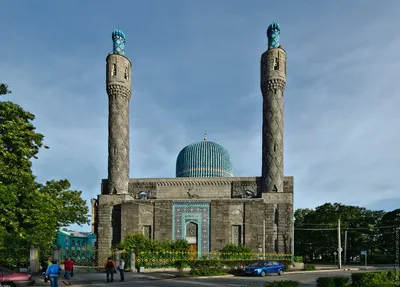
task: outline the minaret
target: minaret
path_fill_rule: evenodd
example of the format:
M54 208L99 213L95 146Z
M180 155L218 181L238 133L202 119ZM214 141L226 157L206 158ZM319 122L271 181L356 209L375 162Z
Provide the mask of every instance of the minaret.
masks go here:
M272 192L283 192L284 167L283 154L284 143L283 139L284 127L284 91L286 83L286 53L280 44L280 24L274 23L269 26L267 31L268 41L268 50L262 54L261 61L261 88L263 99L263 113L262 136L262 178L261 193Z
M108 155L108 192L111 194L128 194L129 172L129 106L131 94L131 63L129 59L124 56L124 51L126 39L124 33L118 29L112 32L113 48L113 52L108 55L106 59L106 66L107 72L106 77L107 93L109 97L109 116Z

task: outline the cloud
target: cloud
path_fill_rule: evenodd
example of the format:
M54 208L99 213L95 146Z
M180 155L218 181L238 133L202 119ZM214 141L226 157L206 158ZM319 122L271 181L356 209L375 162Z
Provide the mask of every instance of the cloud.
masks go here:
M127 55L132 61L131 135L130 170L131 177L174 177L176 157L181 149L189 143L202 139L204 131L208 130L208 139L224 145L232 154L235 176L259 176L261 172L261 148L262 100L259 84L259 63L261 54L266 48L265 28L275 19L282 23L281 41L288 54L288 79L285 95L285 174L295 176L295 207L313 207L328 202L340 202L380 209L393 209L393 202L399 202L397 174L399 169L399 132L400 117L398 112L400 83L397 79L400 69L398 18L395 13L398 3L377 6L363 1L324 3L295 4L287 2L266 4L261 2L243 6L239 2L183 4L178 8L170 4L154 9L148 4L135 5L125 2L126 8L108 7L107 3L100 1L95 13L77 13L74 22L61 17L60 11L73 12L73 8L58 6L50 20L32 6L33 15L27 7L10 6L10 11L21 11L18 17L4 16L0 24L9 24L8 43L0 47L4 59L0 68L0 79L10 85L14 93L9 98L35 114L38 130L44 133L50 150L42 151L33 167L40 181L56 178L68 178L75 189L83 189L85 199L97 196L100 190L100 180L107 177L107 123L108 101L105 89L105 57L111 48L110 31L116 27L115 17L106 17L109 13L117 15L128 38ZM84 5L82 12L91 8ZM47 25L52 18L54 25Z

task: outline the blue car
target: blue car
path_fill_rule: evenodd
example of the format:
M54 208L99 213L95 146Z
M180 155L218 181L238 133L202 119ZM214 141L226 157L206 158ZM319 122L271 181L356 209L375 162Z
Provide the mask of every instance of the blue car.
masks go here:
M258 261L243 269L244 273L247 275L259 275L263 277L264 276L268 274L274 274L283 275L284 270L285 272L285 266L280 263L276 261Z

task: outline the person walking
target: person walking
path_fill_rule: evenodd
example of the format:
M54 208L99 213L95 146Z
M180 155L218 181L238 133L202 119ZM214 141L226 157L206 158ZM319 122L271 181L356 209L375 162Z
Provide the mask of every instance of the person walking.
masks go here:
M122 258L120 261L119 267L118 265L118 269L120 273L120 281L123 282L124 280L124 272L125 262Z
M71 276L71 274L73 267L73 263L71 259L72 258L67 258L64 262L64 271L65 269L64 278L68 280L69 280Z
M72 278L74 274L74 270L75 260L73 259L71 259L72 263L72 267L70 275Z
M52 265L52 260L53 262L52 257L48 257L47 265L46 269L47 268Z
M107 283L108 282L110 282L110 278L112 283L114 280L114 272L116 269L116 265L114 261L113 261L111 257L109 257L105 263L104 266L106 270Z
M51 287L58 287L58 278L60 273L62 269L61 268L57 263L58 262L54 260L53 262L52 260L52 265L49 266L46 271L46 279L47 277L50 281Z

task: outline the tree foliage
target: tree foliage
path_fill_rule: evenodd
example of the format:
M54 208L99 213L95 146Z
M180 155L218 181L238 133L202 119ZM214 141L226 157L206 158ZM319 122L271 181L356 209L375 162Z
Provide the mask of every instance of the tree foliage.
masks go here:
M183 239L179 239L174 241L167 241L169 240L162 241L158 241L150 239L144 235L140 233L133 233L124 237L123 239L117 247L121 249L129 251L131 250L136 253L143 252L189 252L189 245L187 241Z
M400 221L400 210L389 212L369 210L363 207L342 205L338 203L327 203L312 209L297 209L295 212L295 254L299 256L304 256L306 260L321 259L324 261L333 261L338 247L338 220L340 217L341 223L341 234L342 248L344 247L345 233L347 230L347 243L346 262L350 262L360 256L360 250L366 250L370 256L376 256L380 255L384 258L388 253L388 246L395 246L394 237L394 226L397 219L397 227Z
M18 105L9 101L0 101L0 211L0 246L19 247L33 245L44 248L50 246L54 240L56 232L61 226L66 226L73 223L84 224L89 222L87 215L88 208L79 191L70 190L69 180L49 181L44 184L37 183L32 170L32 160L36 158L40 148L49 148L43 144L44 136L37 132L33 123L35 116ZM11 93L6 84L0 84L0 97Z

